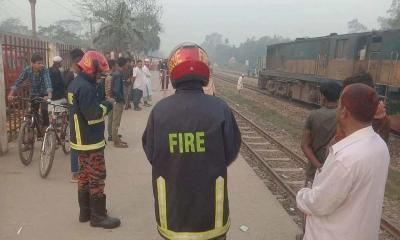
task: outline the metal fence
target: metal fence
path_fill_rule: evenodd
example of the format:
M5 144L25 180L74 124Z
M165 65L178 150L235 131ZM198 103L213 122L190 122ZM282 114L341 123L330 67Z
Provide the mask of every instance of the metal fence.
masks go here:
M3 41L1 46L3 51L4 76L6 89L1 89L1 91L6 91L6 97L9 93L13 84L20 74L25 68L30 66L30 59L33 53L38 53L42 55L45 60L45 65L48 67L50 63L50 56L61 55L66 62L66 68L68 68L70 63L69 62L68 52L76 46L58 43L55 43L56 49L50 49L49 45L50 43L46 41L33 39L28 37L4 34L0 33L0 37ZM16 101L10 102L6 99L7 132L9 141L10 141L16 138L22 121L29 107L27 103L18 98ZM31 84L28 78L23 85L17 90L17 96L22 98L30 96L30 88Z

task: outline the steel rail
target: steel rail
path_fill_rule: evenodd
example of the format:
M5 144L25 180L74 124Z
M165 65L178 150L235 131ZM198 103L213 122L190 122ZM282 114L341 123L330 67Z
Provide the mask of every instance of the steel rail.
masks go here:
M232 102L231 102L230 106L233 112L237 114L241 118L244 120L260 134L273 144L279 148L283 152L299 163L304 165L306 164L306 160L290 149L283 144L278 140L265 131L254 122L248 118L238 110L234 108ZM296 194L291 187L287 184L285 182L279 175L279 174L274 171L272 167L268 166L263 160L263 157L258 154L251 146L244 141L243 143L249 150L259 161L272 175L279 183L288 192L291 199L296 199ZM384 230L391 234L395 238L400 240L400 229L394 224L386 217L382 215L380 228Z

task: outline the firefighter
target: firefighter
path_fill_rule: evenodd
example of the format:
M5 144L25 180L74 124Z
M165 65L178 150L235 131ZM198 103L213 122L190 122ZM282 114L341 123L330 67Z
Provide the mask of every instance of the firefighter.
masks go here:
M78 200L80 208L79 222L85 222L90 221L91 226L96 227L102 227L106 229L111 229L120 226L120 220L116 218L112 218L107 215L106 206L106 196L104 192L106 173L104 153L105 144L104 133L105 127L104 118L112 109L113 104L111 100L100 102L97 96L96 85L96 80L100 79L102 75L109 70L107 59L100 53L93 51L87 51L78 65L81 70L75 80L69 85L67 97L70 107L71 147L78 152L80 167L78 185Z
M228 105L220 98L203 94L203 87L209 83L210 72L207 53L199 46L192 43L184 43L176 48L172 53L168 63L171 82L176 90L175 94L160 101L151 112L142 140L144 150L152 167L153 191L156 203L155 210L159 233L166 239L190 240L195 239L224 239L229 228L230 224L227 188L227 168L237 157L241 143L241 136L235 119Z

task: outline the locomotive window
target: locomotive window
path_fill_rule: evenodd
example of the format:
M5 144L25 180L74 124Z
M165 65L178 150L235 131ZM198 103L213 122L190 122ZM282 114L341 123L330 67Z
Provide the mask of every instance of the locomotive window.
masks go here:
M335 58L344 58L345 56L345 54L346 44L348 40L346 39L339 39L341 40L337 40L336 49Z
M372 43L382 43L383 41L383 37L381 36L376 36L378 37L373 37L372 39Z

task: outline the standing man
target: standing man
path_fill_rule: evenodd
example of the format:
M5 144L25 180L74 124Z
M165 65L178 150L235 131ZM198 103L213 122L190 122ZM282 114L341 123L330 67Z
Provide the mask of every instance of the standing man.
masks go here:
M152 89L151 78L150 65L150 61L149 59L145 59L145 63L143 67L143 71L145 72L146 78L146 84L143 96L144 104L145 107L149 107L153 106L149 103L152 101Z
M337 123L344 134L344 138L329 148L329 154L321 170L317 172L312 188L302 188L297 195L297 207L307 215L307 219L304 240L336 240L340 239L363 240L377 240L379 236L379 231L385 187L387 177L390 158L387 146L380 136L374 132L371 124L373 120L379 101L375 90L363 84L353 84L345 88L341 97L337 113Z
M160 73L161 89L163 91L168 90L169 80L168 71L167 62L168 60L161 59L160 61L159 68Z
M212 77L213 71L211 67L211 63L210 62L208 63L210 67L210 76L209 83L205 86L203 88L204 93L207 95L215 96L215 85Z
M243 84L244 78L244 74L242 74L239 78L237 84L237 88L239 95L241 91L244 87L244 82Z
M317 110L312 111L306 122L301 145L304 154L307 158L309 160L306 171L306 186L313 181L315 175L316 169L320 169L325 161L327 154L327 147L334 136L336 131L336 116L337 102L340 96L341 87L337 82L331 81L324 82L320 85L321 101L321 108Z
M165 238L170 240L177 239L183 240L204 239L226 239L226 234L230 226L227 187L227 167L236 159L241 143L241 136L235 119L230 109L225 102L218 98L204 94L202 89L209 81L210 73L207 54L200 46L192 43L186 43L179 46L172 52L169 62L169 68L172 84L176 91L175 95L165 98L156 105L150 115L147 126L142 139L144 150L153 169L153 191L156 203L155 210L159 233Z
M129 62L126 58L120 57L117 61L117 69L112 74L112 94L111 98L115 100L115 103L113 108L112 117L112 140L114 143L114 147L119 148L126 148L128 147L127 143L122 141L118 133L118 129L119 129L122 116L125 104L124 96L123 83L124 74L130 66Z
M104 138L104 131L105 129L104 118L112 109L113 104L109 101L99 102L96 90L96 82L105 72L109 71L107 60L101 53L93 51L87 51L78 65L81 70L77 77L70 85L68 91L68 102L70 106L71 146L71 147L78 152L80 165L78 188L78 200L80 208L79 222L86 222L90 220L91 226L108 229L117 228L120 224L120 220L116 218L108 217L106 207L106 196L104 192L106 173L104 150L106 144Z
M108 60L108 63L110 70L106 75L105 80L105 91L106 99L112 100L116 101L113 98L113 91L112 93L113 87L112 89L113 81L113 75L114 73L117 69L117 65L115 60ZM108 137L108 141L113 141L112 136L113 113L113 111L112 110L108 115L107 127Z
M134 111L140 111L142 110L139 105L140 101L143 96L143 92L146 87L146 74L143 68L143 63L142 59L137 61L137 66L134 68L133 73L133 80L134 82L132 94L132 99L134 107Z
M53 90L52 99L52 103L60 105L66 103L66 98L65 94L66 90L65 83L62 77L61 68L63 59L59 56L57 56L53 58L53 63L52 67L49 68L49 73L52 85ZM57 107L55 110L57 112L61 112L65 109L61 109Z
M133 70L135 67L135 62L130 58L128 58L129 66L128 70L125 72L124 83L124 92L125 106L125 110L131 109L131 100L132 86L133 86L132 82L133 82L132 78L133 74Z
M373 129L381 136L383 140L387 143L389 142L390 133L391 129L391 125L390 120L386 113L386 109L384 101L384 99L380 99L380 104L379 102L378 108L373 120L372 125ZM357 83L361 83L371 87L375 89L375 85L374 81L372 77L369 73L363 72L354 75L344 80L343 84L344 86L345 87L352 84Z

